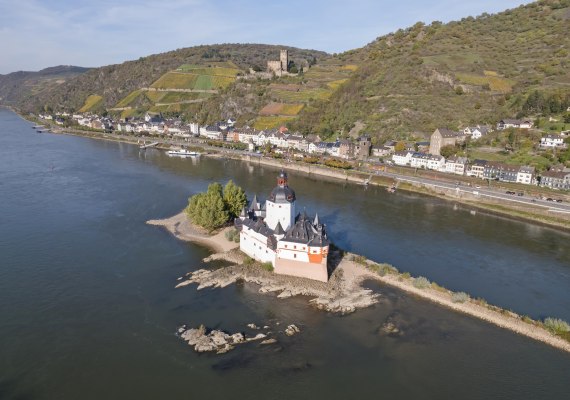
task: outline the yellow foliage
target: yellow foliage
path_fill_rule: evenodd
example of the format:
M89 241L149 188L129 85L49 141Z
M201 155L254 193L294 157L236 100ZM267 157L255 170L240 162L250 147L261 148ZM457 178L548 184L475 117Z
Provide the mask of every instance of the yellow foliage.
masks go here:
M90 111L99 105L103 101L103 97L98 95L90 95L85 101L84 105L82 107L78 112L82 113Z

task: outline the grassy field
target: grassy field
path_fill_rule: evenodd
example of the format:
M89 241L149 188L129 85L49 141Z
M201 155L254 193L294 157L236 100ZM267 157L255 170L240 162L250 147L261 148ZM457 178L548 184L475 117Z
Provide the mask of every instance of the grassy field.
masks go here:
M89 95L84 104L79 110L80 113L88 112L94 109L102 104L103 98L102 96L96 95Z
M136 110L134 109L126 109L128 110L123 110L120 115L121 120L122 119L129 118L136 114Z
M257 118L254 124L254 128L261 130L265 129L278 128L284 125L289 121L295 118L290 116L262 116Z
M149 91L145 92L145 95L151 102L156 103L161 102L162 98L164 98L169 92L168 92Z
M205 68L186 69L193 72L177 72L169 72L160 77L157 81L152 84L151 87L161 89L178 89L201 90L215 90L225 88L235 82L235 77L240 70L225 68Z

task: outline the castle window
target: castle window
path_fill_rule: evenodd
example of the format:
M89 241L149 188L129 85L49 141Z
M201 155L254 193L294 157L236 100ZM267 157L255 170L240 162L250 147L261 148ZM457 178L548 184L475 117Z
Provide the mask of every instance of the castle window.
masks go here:
M294 254L294 258L298 257L297 256L297 254Z
M294 249L298 248L296 246L296 245L294 245Z

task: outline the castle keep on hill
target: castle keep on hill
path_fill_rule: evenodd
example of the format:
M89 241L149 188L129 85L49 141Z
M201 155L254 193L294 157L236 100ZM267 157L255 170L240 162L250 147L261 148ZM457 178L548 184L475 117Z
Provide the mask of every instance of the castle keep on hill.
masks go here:
M239 218L235 220L236 226L240 231L240 249L249 256L261 262L269 262L273 265L275 273L307 278L325 282L328 280L327 259L329 244L324 224L319 221L318 214L313 218L309 218L305 211L296 214L296 196L294 190L289 187L287 174L282 170L278 176L277 185L271 192L265 204L259 203L256 196L242 212Z

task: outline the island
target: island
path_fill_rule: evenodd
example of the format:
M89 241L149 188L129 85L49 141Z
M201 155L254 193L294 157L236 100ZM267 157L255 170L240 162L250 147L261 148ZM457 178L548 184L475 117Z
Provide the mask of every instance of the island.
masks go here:
M309 297L309 304L323 311L346 314L378 303L382 295L364 287L366 281L376 281L451 309L491 323L570 353L570 326L564 321L554 318L537 321L490 304L481 299L474 299L466 293L451 291L424 277L413 277L390 265L369 260L362 256L346 252L331 243L324 222L317 216L309 218L306 211L296 212L296 193L289 185L287 173L282 169L277 178L277 185L270 193L265 203L257 201L257 196L247 203L242 190L230 181L223 190L221 184L211 184L206 193L198 194L190 199L188 208L177 215L163 220L150 220L148 224L162 226L178 238L208 246L216 251L203 261L225 260L230 266L214 269L197 269L180 278L176 289L196 283L198 291L205 288L222 288L240 281L258 284L260 293L276 293L279 299L302 295ZM217 220L216 224L209 223L207 228L198 226L188 215L200 217L207 215ZM386 322L385 331L398 333L398 327L391 322ZM202 206L208 208L207 212L195 208ZM242 210L236 215L238 207Z

